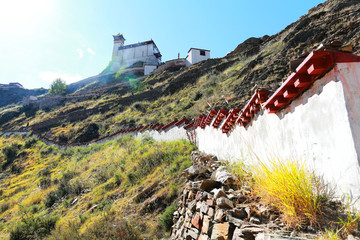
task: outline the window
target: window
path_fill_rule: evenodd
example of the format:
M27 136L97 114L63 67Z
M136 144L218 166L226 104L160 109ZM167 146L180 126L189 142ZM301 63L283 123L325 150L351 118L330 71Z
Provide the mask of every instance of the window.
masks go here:
M200 50L200 54L201 56L205 56L206 55L204 50Z

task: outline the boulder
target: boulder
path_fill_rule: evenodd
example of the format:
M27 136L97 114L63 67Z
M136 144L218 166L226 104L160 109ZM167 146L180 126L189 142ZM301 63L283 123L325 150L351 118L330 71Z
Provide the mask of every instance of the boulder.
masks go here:
M233 225L232 225L228 222L224 222L226 223L221 223L215 224L214 223L212 232L211 236L211 239L213 240L222 239L231 239L232 237L233 229Z
M233 201L231 201L228 199L224 197L221 197L217 199L216 202L216 203L219 208L223 208L228 209L234 208L234 206L232 202Z
M209 179L205 179L207 180L203 180L200 186L200 190L201 189L205 191L209 192L215 188L219 188L221 187L221 183L220 182Z

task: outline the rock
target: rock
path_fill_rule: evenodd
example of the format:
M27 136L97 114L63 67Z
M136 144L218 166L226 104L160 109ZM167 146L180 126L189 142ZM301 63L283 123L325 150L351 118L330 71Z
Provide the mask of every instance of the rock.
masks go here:
M185 211L186 212L185 208L181 208L179 211L180 215L184 215Z
M195 211L196 210L196 206L197 202L198 201L195 200L191 201L188 205L188 209L192 211Z
M225 215L225 211L222 209L218 209L215 213L214 220L217 222L223 222Z
M201 234L198 239L199 240L208 240L211 239L207 236L209 235Z
M197 202L196 205L196 211L200 212L201 206L202 206L202 202Z
M259 219L254 217L251 217L249 221L250 222L256 224L260 224L261 223Z
M210 221L210 218L208 216L204 216L202 224L202 228L201 231L203 234L212 235L208 233L210 232L212 228L211 224L212 225Z
M211 219L214 215L215 213L215 212L214 208L210 207L209 208L207 214Z
M190 180L195 178L200 175L205 174L207 173L208 169L205 167L201 165L193 165L183 171L182 174L184 176L188 179Z
M200 186L200 190L201 188L202 190L210 192L211 190L215 188L219 188L221 187L221 183L217 181L206 179L207 180L203 180Z
M226 221L227 221L235 225L235 226L240 227L242 226L244 221L237 218L233 217L229 215L226 216Z
M224 185L236 185L241 183L239 181L236 177L230 173L228 171L226 166L222 166L212 173L211 179L222 183Z
M231 201L228 199L224 197L221 197L217 199L216 202L217 206L221 208L225 208L229 209L230 208L234 208L234 206L232 202L233 201Z
M207 214L207 212L209 208L209 206L204 202L203 201L201 208L200 207L200 212L204 213L202 214Z
M237 196L237 203L239 203L239 204L244 202L249 198L245 195L239 195L241 196Z
M236 209L229 210L228 213L232 216L240 219L244 219L248 217L248 213L246 212L244 208L239 209L235 208Z
M242 236L242 233L239 227L236 227L233 233L233 235L232 240L246 240L243 238L239 236Z
M211 239L213 240L222 239L230 239L232 238L233 226L228 222L224 222L226 223L221 223L215 224L214 223L212 232L211 236Z
M214 199L208 199L206 202L207 205L210 206L215 206L216 205L216 201L215 203Z
M250 207L248 205L247 208L246 206L244 210L246 211L246 212L248 216L249 217L250 217L251 211Z
M189 229L185 232L185 234L184 238L187 239L191 240L193 239L197 239L199 234L199 231L197 229L193 228Z
M203 195L201 191L198 191L196 194L195 199L198 201L202 199Z
M203 155L205 156L201 156L199 159L199 162L204 163L212 158L211 157L210 155Z
M242 226L241 231L244 236L249 236L249 235L253 237L253 236L257 234L266 231L262 228L256 227L243 227Z
M188 194L188 198L187 196L188 200L194 200L196 195L195 194L193 190L190 190Z
M217 199L221 197L227 197L226 193L221 189L214 189L211 191L214 195L214 198Z
M358 237L354 237L354 236L350 234L349 236L348 234L347 240L359 240L360 238Z
M202 222L199 214L197 212L193 217L191 222L194 227L200 230L202 226Z

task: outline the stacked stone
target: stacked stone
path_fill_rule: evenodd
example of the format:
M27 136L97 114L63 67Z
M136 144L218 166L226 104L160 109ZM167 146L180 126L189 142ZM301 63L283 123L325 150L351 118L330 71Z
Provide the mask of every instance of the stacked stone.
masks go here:
M213 156L205 155L197 152L193 152L191 158L194 165L182 172L188 179L186 186L182 193L178 208L173 217L174 224L171 231L171 235L170 239L196 239L200 240L217 239L255 239L258 234L263 232L270 227L268 219L270 218L269 209L256 204L249 199L253 197L246 189L246 186L241 186L237 178L228 172L226 167L221 165L219 161ZM273 229L279 227L273 223ZM263 224L265 217L267 224Z

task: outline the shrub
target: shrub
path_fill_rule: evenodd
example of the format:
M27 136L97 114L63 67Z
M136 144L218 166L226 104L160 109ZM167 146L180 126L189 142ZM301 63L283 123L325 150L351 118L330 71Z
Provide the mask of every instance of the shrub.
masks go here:
M5 146L2 150L3 153L5 157L8 161L11 160L15 159L17 157L19 148L19 144L15 143L13 143L9 146Z
M29 148L38 141L34 138L29 138L31 139L27 139L24 144L25 149L26 148Z
M40 180L39 184L40 188L45 189L51 186L51 179L48 177L41 177Z
M4 203L0 205L0 213L2 213L6 211L10 208L10 203L6 202L4 202Z
M304 165L298 162L288 161L281 162L278 158L266 164L261 162L258 166L253 168L253 175L255 183L255 189L260 196L266 201L276 206L283 214L284 219L288 226L299 227L304 224L314 225L321 212L320 209L322 201L325 200L324 189L318 178L311 174Z
M44 157L49 154L53 151L53 148L48 146L43 148L40 150L40 153L41 157Z
M136 180L136 174L133 172L129 172L128 174L127 172L127 177L128 181L132 184L134 184Z
M58 218L53 216L49 216L45 217L32 217L24 219L22 221L17 223L10 233L10 240L20 240L37 239L41 239L45 237L46 235L50 234L51 230L55 228L55 225Z
M178 207L174 204L166 208L164 213L160 216L160 225L162 225L168 231L174 223L173 222L173 215L177 208Z
M55 191L52 191L45 197L44 202L45 207L49 208L53 206L59 198L56 193Z
M49 94L52 95L64 95L66 92L66 85L65 81L60 78L56 78L52 83L50 87Z

